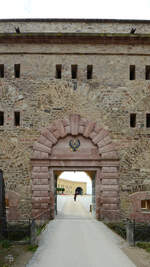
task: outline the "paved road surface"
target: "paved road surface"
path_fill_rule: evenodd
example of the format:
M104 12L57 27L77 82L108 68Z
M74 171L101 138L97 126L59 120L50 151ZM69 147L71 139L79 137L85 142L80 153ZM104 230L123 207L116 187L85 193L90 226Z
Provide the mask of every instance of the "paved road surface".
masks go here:
M72 197L64 197L62 201L62 209L59 213L56 219L50 222L41 237L40 243L38 249L29 263L26 267L136 267L122 251L120 247L122 241L119 237L106 227L103 223L99 222L92 218L83 205L79 197L75 203Z

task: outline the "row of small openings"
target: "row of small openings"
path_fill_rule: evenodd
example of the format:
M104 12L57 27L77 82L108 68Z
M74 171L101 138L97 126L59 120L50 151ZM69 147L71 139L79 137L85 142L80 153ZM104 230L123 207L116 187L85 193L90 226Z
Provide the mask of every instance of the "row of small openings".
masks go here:
M19 111L15 111L14 114L14 126L20 126L20 112ZM3 126L4 124L4 112L2 111L0 111L0 126Z
M136 114L135 113L131 113L130 116L130 126L131 128L135 128L136 126ZM146 116L146 128L150 128L150 113L147 113Z
M129 72L130 78L129 76L130 80L135 80L136 78L136 69L135 65L130 65L130 74ZM145 66L145 80L150 80L150 65L146 65L148 66Z
M20 64L14 64L14 74L15 78L19 78L20 76ZM5 74L4 68L4 64L0 64L0 78L4 78Z
M71 78L73 79L77 79L78 65L71 65ZM56 79L61 79L62 77L62 65L60 64L58 65L56 65ZM87 79L92 79L93 73L93 65L87 65Z

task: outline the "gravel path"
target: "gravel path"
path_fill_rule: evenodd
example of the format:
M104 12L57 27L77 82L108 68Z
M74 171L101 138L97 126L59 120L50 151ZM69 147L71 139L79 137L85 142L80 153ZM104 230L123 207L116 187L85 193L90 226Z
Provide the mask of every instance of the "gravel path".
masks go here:
M45 230L42 235L38 249L27 266L28 267L95 267L136 267L122 251L120 247L122 240L102 223L94 219L88 212L79 197L75 203L72 197L66 197L66 201L62 204L62 210L58 212L56 219L50 222Z

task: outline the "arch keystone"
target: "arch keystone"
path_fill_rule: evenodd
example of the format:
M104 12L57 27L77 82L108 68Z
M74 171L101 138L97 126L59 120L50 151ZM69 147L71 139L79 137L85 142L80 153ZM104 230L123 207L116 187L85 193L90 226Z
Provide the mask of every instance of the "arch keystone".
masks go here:
M74 114L75 115L70 115L70 130L72 135L77 135L79 133L79 129L80 115Z

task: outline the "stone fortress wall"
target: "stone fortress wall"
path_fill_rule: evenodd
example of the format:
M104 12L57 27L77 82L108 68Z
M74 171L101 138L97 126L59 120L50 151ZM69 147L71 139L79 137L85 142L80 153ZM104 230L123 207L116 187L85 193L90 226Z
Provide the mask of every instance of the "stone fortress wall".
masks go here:
M63 188L65 189L64 194L70 194L74 195L76 190L78 187L82 189L84 191L82 191L83 193L81 194L85 195L87 190L85 189L87 189L87 185L86 182L80 182L68 180L59 178L57 182L57 187L59 188Z
M150 45L140 42L132 44L130 42L114 44L96 43L77 43L73 41L69 43L57 42L59 43L34 42L30 43L24 42L18 44L17 39L13 42L0 42L0 64L4 65L4 77L0 78L0 110L4 115L4 123L0 127L0 167L3 171L8 197L16 194L18 208L17 215L21 218L31 217L31 197L32 193L31 180L31 165L30 161L34 143L39 136L42 129L56 120L65 118L72 114L77 113L90 120L95 121L106 130L108 130L118 152L120 160L120 186L121 208L123 216L128 214L129 201L128 197L136 186L143 184L148 186L150 182L150 168L149 164L150 158L150 128L146 124L146 114L150 114L150 81L145 79L145 66L150 66L150 54L149 49ZM48 32L63 33L121 33L128 34L132 27L136 27L136 34L149 34L150 22L101 20L97 21L86 20L81 21L49 20L0 20L0 38L6 38L9 33L15 33L14 27L19 27L22 33ZM56 65L62 65L62 79L56 79ZM71 65L77 65L77 79L71 79ZM129 73L130 65L135 65L135 80L130 80ZM20 125L14 125L14 111L20 112ZM15 79L14 70L14 64L20 64L20 77ZM92 79L87 79L87 65L93 65ZM130 126L130 114L136 114L136 123L134 128Z

